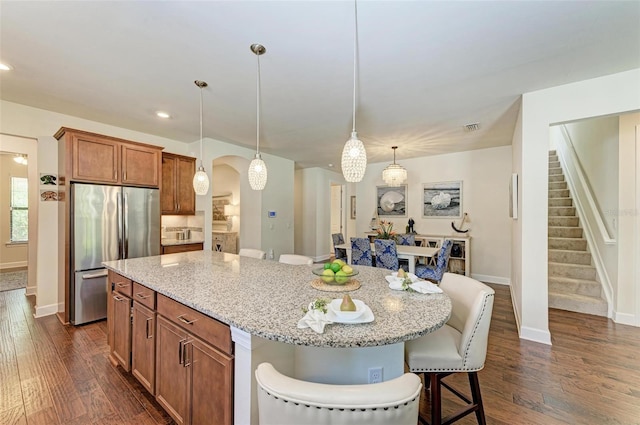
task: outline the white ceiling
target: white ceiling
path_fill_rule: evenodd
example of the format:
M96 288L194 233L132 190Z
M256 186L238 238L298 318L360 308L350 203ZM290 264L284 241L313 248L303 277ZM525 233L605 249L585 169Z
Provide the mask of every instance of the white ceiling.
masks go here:
M0 60L15 68L0 74L0 95L2 99L190 143L199 140L199 89L192 83L197 78L210 83L204 94L204 135L248 147L255 147L256 109L256 58L248 46L261 42L268 50L262 58L262 117L261 150L295 160L298 167L327 166L330 162L338 172L342 147L351 134L352 112L354 2L346 1L0 1ZM358 6L359 46L359 90L356 128L372 162L392 162L392 145L398 145L398 159L510 144L522 93L640 67L640 1L550 1L500 2L358 1ZM481 131L465 133L462 125L480 121ZM173 118L161 121L154 115L156 110L167 110Z

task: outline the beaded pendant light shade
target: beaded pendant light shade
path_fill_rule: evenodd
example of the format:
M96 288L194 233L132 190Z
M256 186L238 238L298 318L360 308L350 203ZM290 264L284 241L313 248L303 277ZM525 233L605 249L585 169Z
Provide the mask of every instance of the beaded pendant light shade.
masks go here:
M394 155L393 163L388 166L383 170L382 177L385 182L388 186L399 186L405 182L407 178L407 172L405 168L395 163L395 156L397 145L392 147Z
M206 82L198 80L194 81L194 84L200 88L200 165L193 178L193 182L192 182L194 190L197 195L206 195L209 188L209 179L203 166L203 107L202 94L203 88L209 86Z
M363 178L366 170L367 162L367 156L365 148L362 142L358 138L356 130L356 95L357 47L357 35L358 31L357 20L357 4L354 0L354 19L355 23L354 28L353 71L353 116L352 120L353 124L351 136L344 146L342 154L341 163L342 172L344 177L347 182L360 182Z
M255 158L251 161L248 172L249 184L253 190L262 190L265 188L267 180L267 170L266 165L262 159L259 149L260 129L260 93L261 89L260 78L260 56L266 52L266 48L259 44L252 44L250 48L257 58L257 138L256 153Z

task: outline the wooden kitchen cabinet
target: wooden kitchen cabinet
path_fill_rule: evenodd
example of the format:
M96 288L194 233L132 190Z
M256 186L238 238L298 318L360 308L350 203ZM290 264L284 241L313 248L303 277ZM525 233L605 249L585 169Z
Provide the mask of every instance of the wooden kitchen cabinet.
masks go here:
M192 243L176 245L167 245L162 247L162 254L168 254L184 252L195 251L203 250L203 242L199 243Z
M229 327L217 321L162 295L158 295L157 305L158 317L158 339L156 349L156 399L178 423L198 425L210 424L231 425L233 420L233 365L232 346Z
M195 215L195 192L193 188L192 182L195 172L196 158L168 153L162 153L162 175L161 206L162 214L169 215Z
M178 424L192 425L209 424L231 425L233 421L233 370L234 366L233 345L229 326L109 270L109 284L108 325L111 360L114 365L119 364L134 375L146 389Z
M66 164L58 173L63 177L67 176L69 180L74 181L113 184L118 185L153 187L159 187L160 183L161 163L161 152L164 147L159 147L63 127L55 135L56 139L60 140L59 149L59 156L63 157L62 164Z
M114 291L111 295L113 302L112 316L113 322L113 342L111 348L111 354L113 358L119 364L127 371L130 371L131 363L131 298Z
M156 315L154 311L144 306L137 301L134 300L132 314L132 332L131 336L132 342L131 353L131 372L145 388L150 394L155 395L155 343Z

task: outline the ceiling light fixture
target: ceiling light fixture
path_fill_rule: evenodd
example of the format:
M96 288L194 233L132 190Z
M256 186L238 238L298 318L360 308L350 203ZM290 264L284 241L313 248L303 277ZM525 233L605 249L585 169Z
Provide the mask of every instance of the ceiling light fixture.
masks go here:
M382 177L385 182L388 186L396 187L402 185L406 181L407 177L407 172L405 168L397 164L396 163L396 153L397 145L392 147L394 154L393 159L393 163L388 166L383 170Z
M252 44L250 48L257 58L257 138L255 158L251 161L248 172L248 177L250 185L253 190L262 190L265 188L267 180L267 170L266 165L262 159L259 149L260 129L260 94L261 90L260 67L260 56L266 52L266 48L259 44Z
M18 154L14 156L13 160L17 163L23 165L27 165L27 159L26 155L22 154Z
M194 190L197 195L206 195L209 187L209 179L203 166L203 106L202 93L203 89L209 85L205 81L195 80L194 84L200 88L200 165L193 178L193 186Z
M10 65L4 63L0 63L0 70L7 71L13 69Z
M156 114L159 118L161 118L165 119L170 118L170 115L168 113L161 111L157 111Z
M351 136L343 148L341 164L343 176L347 182L360 182L363 178L366 170L367 162L367 157L365 148L363 144L358 138L356 130L356 82L358 34L357 15L357 2L354 0L354 38L353 61L353 124Z

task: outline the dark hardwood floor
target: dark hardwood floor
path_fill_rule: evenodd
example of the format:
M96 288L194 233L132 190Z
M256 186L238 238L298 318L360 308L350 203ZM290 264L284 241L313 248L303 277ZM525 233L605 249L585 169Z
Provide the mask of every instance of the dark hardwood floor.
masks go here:
M518 339L508 287L492 285L496 293L486 366L479 374L488 424L510 425L597 424L640 425L640 328L618 325L605 318L550 309L550 326L553 339L552 347ZM76 327L62 325L55 316L33 319L33 304L24 294L24 290L0 292L0 424L169 424L174 423L132 376L111 366L107 359L106 323L102 322ZM468 394L468 383L464 375L453 375L447 380ZM445 413L458 406L453 397L445 396L443 404ZM474 415L461 420L459 424L476 424ZM421 407L426 414L427 409L423 398Z

